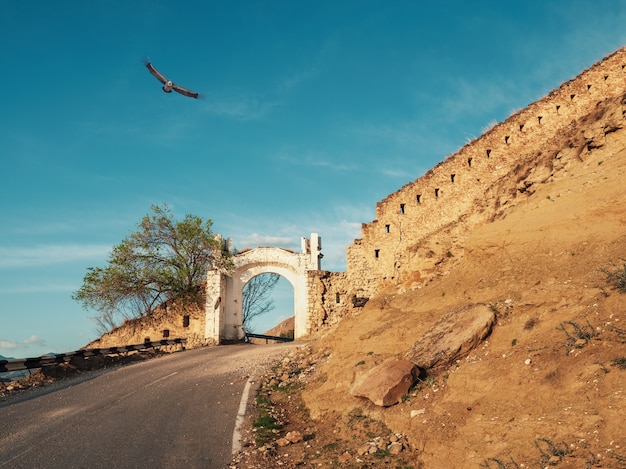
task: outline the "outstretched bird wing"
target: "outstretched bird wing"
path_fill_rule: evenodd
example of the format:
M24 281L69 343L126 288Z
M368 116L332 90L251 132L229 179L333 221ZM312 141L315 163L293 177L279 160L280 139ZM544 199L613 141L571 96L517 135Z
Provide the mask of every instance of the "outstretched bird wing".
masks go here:
M173 90L185 96L191 97L193 98L197 98L199 97L199 93L190 90L173 83L172 86Z
M185 96L193 98L199 98L199 93L192 91L174 83L170 81L153 66L149 61L145 61L144 63L151 74L155 77L163 84L170 87L177 92Z
M166 84L168 80L167 80L165 76L160 73L149 61L146 61L145 64L148 69L152 75L158 79L161 83Z

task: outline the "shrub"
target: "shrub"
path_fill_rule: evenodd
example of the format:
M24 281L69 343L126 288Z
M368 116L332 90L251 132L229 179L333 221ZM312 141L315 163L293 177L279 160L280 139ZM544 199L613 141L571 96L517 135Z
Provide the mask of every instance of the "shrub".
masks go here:
M563 321L559 327L567 336L572 343L579 339L583 339L587 342L597 335L596 332L589 322L587 320L587 326L581 326L573 321ZM571 328L570 332L567 328Z
M615 268L614 270L604 269L600 270L606 275L606 281L611 288L621 293L626 293L626 261L622 260L622 267Z
M626 369L626 357L619 357L621 358L616 358L611 361L612 365L617 367L621 369Z
M542 463L546 463L551 457L556 456L562 458L571 452L567 444L563 442L557 444L553 443L550 439L546 438L539 438L535 440L535 444L538 449L542 455Z

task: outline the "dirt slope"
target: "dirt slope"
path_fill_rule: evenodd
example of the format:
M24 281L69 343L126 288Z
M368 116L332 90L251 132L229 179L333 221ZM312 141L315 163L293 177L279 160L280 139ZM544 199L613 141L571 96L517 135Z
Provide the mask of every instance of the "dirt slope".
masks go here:
M626 467L626 371L615 364L626 355L626 296L610 288L601 269L617 270L626 256L626 131L620 128L607 133L600 148L587 149L558 168L542 183L534 184L531 197L519 198L494 221L467 233L462 258L449 259L449 269L420 289L400 294L389 291L370 301L359 316L344 319L334 330L311 343L316 354L329 357L317 371L318 377L303 390L304 401L314 419L328 422L333 415L347 415L358 410L387 424L394 431L404 433L420 455L415 465L428 468L525 467ZM401 356L443 315L450 310L472 303L485 303L498 310L498 322L489 339L447 371L419 384L401 404L382 409L361 398L350 397L348 390L357 376L389 357ZM621 113L621 103L616 102L611 112ZM598 120L590 119L586 125L597 128ZM587 129L578 127L575 135L584 135Z

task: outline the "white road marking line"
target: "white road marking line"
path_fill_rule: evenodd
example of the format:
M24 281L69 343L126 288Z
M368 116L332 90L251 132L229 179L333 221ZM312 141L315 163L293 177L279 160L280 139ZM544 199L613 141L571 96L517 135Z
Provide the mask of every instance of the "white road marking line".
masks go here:
M232 441L232 454L234 455L239 452L242 448L242 438L240 428L243 423L247 406L248 399L252 381L252 378L249 378L244 387L238 411L235 424Z
M162 377L140 388L134 390L122 396L118 399L115 401L118 402L129 397L134 394L147 388L159 382L164 380L177 374L179 372L173 372L168 375Z

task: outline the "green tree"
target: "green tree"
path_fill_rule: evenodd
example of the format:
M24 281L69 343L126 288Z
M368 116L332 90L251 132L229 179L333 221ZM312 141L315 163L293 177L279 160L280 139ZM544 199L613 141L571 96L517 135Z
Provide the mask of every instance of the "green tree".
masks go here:
M271 292L280 278L279 274L269 273L264 273L254 277L244 286L242 294L242 321L244 329L252 331L252 323L254 319L275 309L274 303L271 297Z
M93 267L88 269L80 289L73 293L72 298L81 303L84 308L98 311L99 315L95 318L100 332L105 332L119 325L120 320L136 318L147 315L157 306L168 300L174 299L183 306L198 302L201 297L201 285L209 268L218 268L228 272L232 267L232 261L222 238L211 232L212 221L187 214L182 221L175 221L167 205L153 205L150 212L138 225L137 231L131 234L112 250L106 267Z

